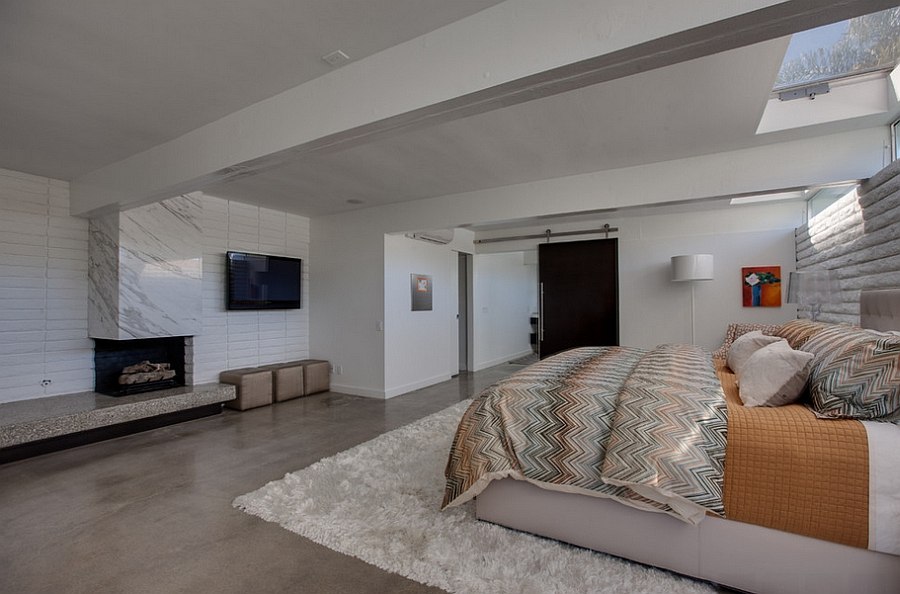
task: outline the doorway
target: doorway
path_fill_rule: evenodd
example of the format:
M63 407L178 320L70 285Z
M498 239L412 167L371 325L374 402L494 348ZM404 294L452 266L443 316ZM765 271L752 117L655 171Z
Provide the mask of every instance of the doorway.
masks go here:
M472 287L473 255L458 251L458 284L458 302L457 309L458 331L458 368L460 372L470 371L473 366L473 351L471 343L474 334L471 327L472 315L471 309L472 305Z

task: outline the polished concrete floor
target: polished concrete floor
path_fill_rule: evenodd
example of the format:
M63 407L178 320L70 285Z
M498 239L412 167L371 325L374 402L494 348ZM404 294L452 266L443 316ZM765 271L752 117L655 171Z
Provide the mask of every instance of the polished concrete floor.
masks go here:
M0 466L0 593L45 593L308 592L441 592L338 553L233 508L232 500L290 472L418 419L468 397L519 368L505 364L473 374L463 374L447 382L385 401L326 393L241 413L227 410L220 415Z

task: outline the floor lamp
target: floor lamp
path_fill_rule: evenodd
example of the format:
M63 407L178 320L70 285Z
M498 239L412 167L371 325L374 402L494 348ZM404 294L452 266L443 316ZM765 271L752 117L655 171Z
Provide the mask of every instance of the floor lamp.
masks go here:
M672 276L672 282L691 282L691 343L695 345L695 298L694 294L695 286L694 281L713 280L714 262L713 255L709 254L676 255L671 258Z

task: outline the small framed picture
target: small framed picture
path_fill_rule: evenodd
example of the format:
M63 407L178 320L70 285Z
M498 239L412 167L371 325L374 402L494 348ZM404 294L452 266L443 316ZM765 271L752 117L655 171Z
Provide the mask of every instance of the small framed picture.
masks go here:
M411 311L432 311L432 277L429 275L412 273L411 276Z
M782 303L781 288L781 277L780 266L755 266L753 267L742 267L742 298L744 307L781 307Z

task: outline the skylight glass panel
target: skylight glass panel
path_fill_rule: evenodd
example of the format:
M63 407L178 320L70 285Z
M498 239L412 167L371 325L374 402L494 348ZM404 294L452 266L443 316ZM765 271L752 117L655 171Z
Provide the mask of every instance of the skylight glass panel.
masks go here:
M794 34L791 39L774 87L775 91L810 83L826 81L877 70L893 68L900 58L900 6L894 8Z

